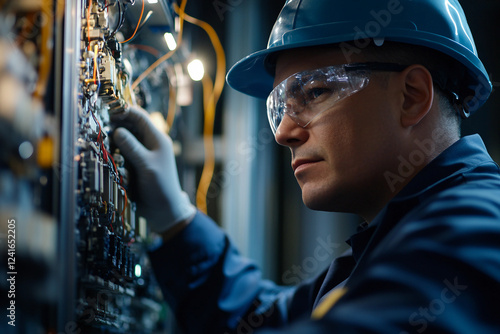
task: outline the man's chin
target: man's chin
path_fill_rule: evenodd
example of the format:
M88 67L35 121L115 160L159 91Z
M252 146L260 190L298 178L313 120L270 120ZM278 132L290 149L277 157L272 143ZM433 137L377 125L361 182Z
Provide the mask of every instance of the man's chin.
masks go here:
M353 212L353 204L351 200L347 200L350 194L346 192L318 191L317 189L314 191L309 191L313 189L302 188L302 198L303 202L309 209L317 211L338 212Z
M303 191L302 198L302 199L304 203L309 209L317 211L334 211L336 210L332 210L332 205L331 201L326 200L326 197L318 195L314 196L309 194L305 194Z

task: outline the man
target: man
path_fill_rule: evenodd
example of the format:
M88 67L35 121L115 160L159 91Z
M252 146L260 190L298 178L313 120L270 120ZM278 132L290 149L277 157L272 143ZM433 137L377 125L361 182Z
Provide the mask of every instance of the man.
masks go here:
M273 29L268 47L238 62L228 74L228 82L234 88L256 97L267 98L268 116L277 142L290 148L295 176L301 188L305 204L312 209L358 213L367 222L348 240L352 250L335 260L323 274L296 287L281 287L262 279L255 265L239 255L224 233L208 218L197 212L179 187L170 139L155 130L142 112L133 109L126 118L137 124L134 136L123 128L117 129L114 138L123 153L141 173L141 209L156 230L163 233L164 244L150 255L166 298L186 333L323 333L499 333L498 301L500 297L500 172L477 135L460 139L460 119L476 111L486 100L492 89L478 55L459 2L451 0L361 0L357 1L307 0L290 0L285 5Z

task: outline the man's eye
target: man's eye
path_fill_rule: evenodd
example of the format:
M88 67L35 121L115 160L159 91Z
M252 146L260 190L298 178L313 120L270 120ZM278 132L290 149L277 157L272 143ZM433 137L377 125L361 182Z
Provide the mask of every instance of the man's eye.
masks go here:
M308 92L308 99L311 100L315 100L320 98L321 97L327 97L325 96L329 95L330 91L328 88L322 87L314 87L316 88L311 88Z

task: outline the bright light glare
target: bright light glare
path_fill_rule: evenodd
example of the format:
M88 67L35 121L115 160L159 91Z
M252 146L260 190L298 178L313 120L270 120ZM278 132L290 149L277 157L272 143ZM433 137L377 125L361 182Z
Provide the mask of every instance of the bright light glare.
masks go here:
M21 143L18 149L21 158L26 159L30 158L34 152L34 150L33 146L30 142L26 141L22 143Z
M168 32L167 31L164 35L165 40L167 45L170 50L175 50L177 46L176 40L175 39L172 33Z
M204 66L202 62L198 59L195 59L188 64L187 67L188 72L192 80L196 81L200 81L203 78L204 74Z
M135 267L135 275L136 277L140 277L142 273L142 269L140 264L136 264Z
M158 0L149 0L147 1L151 4L158 3Z

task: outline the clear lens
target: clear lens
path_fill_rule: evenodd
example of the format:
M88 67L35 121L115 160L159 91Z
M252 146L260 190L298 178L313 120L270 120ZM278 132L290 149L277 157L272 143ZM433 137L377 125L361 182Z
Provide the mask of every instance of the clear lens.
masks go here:
M276 86L270 94L267 100L267 107L268 117L272 131L275 133L285 114L292 118L298 125L305 127L323 112L329 109L337 102L363 89L369 83L369 71L365 70L359 70L346 72L345 65L327 67L309 71L300 72L292 75Z

